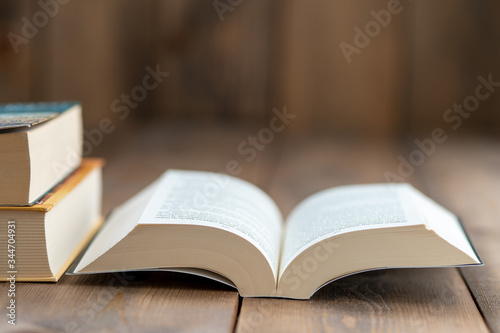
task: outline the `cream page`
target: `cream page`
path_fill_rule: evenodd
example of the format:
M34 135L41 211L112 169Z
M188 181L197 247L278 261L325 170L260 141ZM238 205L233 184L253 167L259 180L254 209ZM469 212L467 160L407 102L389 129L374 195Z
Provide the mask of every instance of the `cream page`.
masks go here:
M325 190L313 195L305 200L294 209L287 220L280 271L283 272L289 263L306 248L326 238L339 234L352 231L372 228L389 227L398 225L425 224L424 220L414 204L412 194L413 188L406 184L374 184L370 185L358 185L341 187Z
M280 242L282 227L282 216L272 199L256 186L242 180L222 174L192 171L168 170L159 180L156 189L139 220L139 224L193 224L219 228L227 230L239 235L253 244L262 252L269 262L276 277L278 273Z

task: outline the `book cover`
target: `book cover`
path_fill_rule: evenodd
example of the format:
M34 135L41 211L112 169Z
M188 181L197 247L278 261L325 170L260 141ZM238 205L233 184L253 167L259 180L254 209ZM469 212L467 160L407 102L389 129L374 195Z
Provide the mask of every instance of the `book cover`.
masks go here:
M103 159L97 158L84 158L80 167L64 180L52 189L32 206L0 206L0 211L35 211L48 212L70 192L91 172L96 168L102 168L105 164Z
M77 104L77 102L57 102L52 103L28 103L24 104L18 103L12 104L0 105L0 131L9 129L28 128L47 121L56 117L60 114Z
M89 177L97 170L103 169L104 160L96 158L87 158L82 161L81 166L32 206L0 206L0 215L2 219L1 224L8 219L16 222L16 239L15 246L17 255L26 258L19 264L24 264L24 269L19 266L16 281L35 282L57 282L66 271L70 265L102 226L103 221L100 211L100 204L96 207L87 203L101 201L100 196L83 201L79 200L76 208L74 199L69 199L73 206L68 206L68 198L78 191L82 195L82 184L93 184L88 182ZM72 245L64 254L65 259L61 266L56 265L56 270L49 275L45 274L34 276L26 274L26 262L34 256L30 249L38 244L43 244L44 248L49 245L49 232L58 232L59 228L54 225L55 220L47 218L58 205L66 205L65 211L80 211L86 226L82 227L78 217L67 217L57 223L68 223L82 229ZM41 229L43 237L39 235L35 227ZM69 237L67 233L62 233L59 237ZM0 235L0 243L7 235ZM6 277L0 276L0 281L6 281ZM46 255L50 254L49 248L45 248ZM42 259L37 265L43 265ZM34 217L39 215L39 221ZM42 226L36 227L40 222ZM0 263L1 267L6 263Z

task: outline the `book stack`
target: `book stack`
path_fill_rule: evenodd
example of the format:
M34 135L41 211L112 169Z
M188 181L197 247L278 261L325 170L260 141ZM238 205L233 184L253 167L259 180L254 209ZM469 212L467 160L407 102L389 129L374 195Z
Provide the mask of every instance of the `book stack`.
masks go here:
M64 102L58 103L12 104L0 106L0 242L2 257L0 261L0 281L58 281L75 258L99 227L101 214L101 198L102 186L101 169L103 165L102 159L82 159L83 133L81 106L77 103Z

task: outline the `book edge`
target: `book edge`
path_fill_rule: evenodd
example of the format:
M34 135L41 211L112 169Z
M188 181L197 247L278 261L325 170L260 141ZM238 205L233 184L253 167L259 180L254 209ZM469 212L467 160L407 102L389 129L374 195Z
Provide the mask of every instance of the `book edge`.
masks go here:
M468 233L464 227L464 226L460 217L456 216L459 225L468 241L471 248L474 254L479 262L477 263L471 264L469 265L480 266L484 266L484 263L478 253Z
M95 236L102 226L105 218L101 217L94 221L91 227L85 236L78 244L59 271L49 277L31 278L16 278L16 281L21 282L58 282L67 270L68 271L75 261L77 257L81 254ZM6 282L10 280L6 278L0 278L0 282Z
M103 167L105 163L103 159L99 158L84 158L81 165L66 178L52 189L43 197L39 201L40 201L47 197L47 199L41 203L36 203L31 206L0 206L0 211L35 211L48 212L55 206L70 192L91 172L96 168ZM55 193L51 191L56 190Z

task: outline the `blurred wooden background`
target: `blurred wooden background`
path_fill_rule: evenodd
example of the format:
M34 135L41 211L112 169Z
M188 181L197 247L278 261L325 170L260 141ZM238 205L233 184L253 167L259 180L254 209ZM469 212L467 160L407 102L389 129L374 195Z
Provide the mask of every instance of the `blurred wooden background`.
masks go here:
M355 27L363 28L374 19L371 11L387 10L392 1L382 0L368 1L227 1L92 0L80 1L44 0L49 12L38 1L0 0L0 102L51 100L81 100L84 105L86 127L93 128L104 116L116 120L121 115L113 112L112 103L123 94L129 94L135 86L141 85L148 65L171 74L130 112L129 122L154 119L199 121L205 123L231 122L265 124L275 108L282 109L285 104L289 111L300 116L292 125L294 131L317 131L360 136L397 136L409 132L429 133L435 127L450 127L442 120L445 111L474 93L479 74L500 81L500 3L496 1L445 0L401 1L399 14L393 14L390 21L348 63L340 47L342 41L354 45ZM499 91L480 103L479 109L464 121L460 131L473 130L496 135L500 122ZM19 44L17 54L12 44L12 32L22 37L23 19L42 25L34 36ZM49 19L44 26L43 15Z

